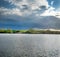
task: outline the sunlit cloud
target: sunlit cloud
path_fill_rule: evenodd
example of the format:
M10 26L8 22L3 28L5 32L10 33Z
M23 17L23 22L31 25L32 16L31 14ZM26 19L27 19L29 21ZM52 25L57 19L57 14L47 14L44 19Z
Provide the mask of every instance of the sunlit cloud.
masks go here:
M47 0L39 0L37 1L37 0L34 0L32 1L32 0L4 0L15 6L16 6L16 9L18 9L19 11L18 15L21 15L22 14L23 17L24 15L28 15L39 11L40 12L42 10L44 11L45 9L41 7L44 6L46 7L46 10L49 7L48 1ZM15 9L15 8L14 9ZM9 10L9 9L8 9ZM44 10L43 9L44 9ZM18 11L17 12L18 12ZM20 13L20 14L19 14Z
M48 1L46 0L37 0L39 1L35 0L4 0L7 1L10 3L20 7L20 6L24 5L33 6L36 5L37 7L40 6L45 5L46 7L50 6L48 5ZM33 4L34 4L35 5L33 5Z
M12 14L17 15L23 16L22 15L22 14L20 10L16 8L11 9L7 9L7 8L2 7L0 8L1 14L2 15L14 15Z
M13 15L24 16L28 16L33 14L34 15L38 17L39 15L39 17L42 16L52 16L59 17L60 15L56 13L60 12L58 11L59 12L55 11L55 8L53 7L54 1L51 1L50 5L51 4L50 6L47 0L37 0L39 1L35 0L31 1L33 0L4 0L11 4L17 7L10 9L4 7L0 7L0 10L1 14L0 15Z

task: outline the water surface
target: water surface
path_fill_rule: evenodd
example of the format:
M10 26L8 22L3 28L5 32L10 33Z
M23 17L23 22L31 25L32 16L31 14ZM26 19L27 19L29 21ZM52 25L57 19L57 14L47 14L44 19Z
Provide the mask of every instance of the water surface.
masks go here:
M44 34L0 34L0 57L60 57L60 35Z

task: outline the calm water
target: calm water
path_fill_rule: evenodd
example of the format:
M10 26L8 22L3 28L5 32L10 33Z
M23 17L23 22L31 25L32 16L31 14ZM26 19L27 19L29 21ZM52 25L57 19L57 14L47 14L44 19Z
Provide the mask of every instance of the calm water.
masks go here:
M51 35L43 34L45 35L41 34L32 34L34 35L30 34L0 34L0 57L60 57L60 35Z

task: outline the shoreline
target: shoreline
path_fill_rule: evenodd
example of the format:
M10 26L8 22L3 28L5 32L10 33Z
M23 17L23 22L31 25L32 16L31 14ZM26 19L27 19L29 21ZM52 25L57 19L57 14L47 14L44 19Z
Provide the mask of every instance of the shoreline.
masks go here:
M0 33L0 35L60 35L60 34L25 34L13 33Z
M41 30L35 29L23 30L18 30L6 29L0 29L0 34L60 34L60 30L54 29L39 29Z

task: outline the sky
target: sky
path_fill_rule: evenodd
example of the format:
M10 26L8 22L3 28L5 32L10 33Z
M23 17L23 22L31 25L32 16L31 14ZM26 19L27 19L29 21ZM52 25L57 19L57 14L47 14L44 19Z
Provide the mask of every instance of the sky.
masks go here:
M0 28L2 28L6 29L4 28L9 29L24 29L35 28L40 29L55 28L60 29L60 25L59 27L60 23L59 24L60 20L60 0L0 0Z

